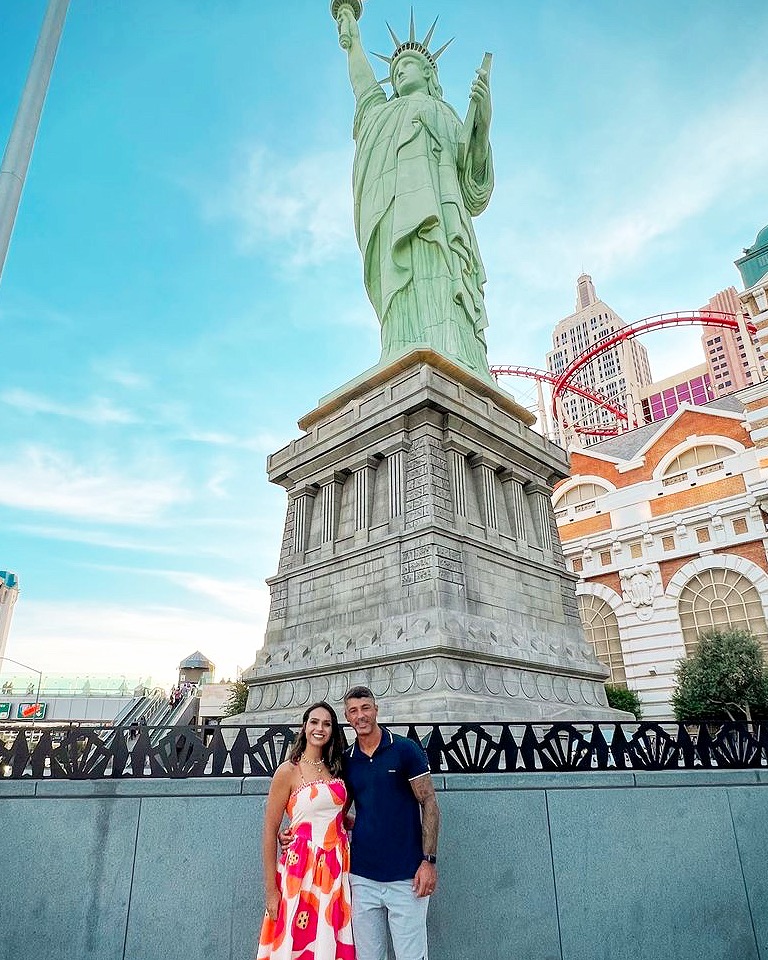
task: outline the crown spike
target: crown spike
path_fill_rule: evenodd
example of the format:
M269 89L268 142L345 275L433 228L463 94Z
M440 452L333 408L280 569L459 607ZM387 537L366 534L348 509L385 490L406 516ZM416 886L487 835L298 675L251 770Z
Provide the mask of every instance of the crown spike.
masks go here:
M436 61L448 47L455 39L455 36L447 42L437 51L432 55L434 61Z
M438 22L439 17L436 17L428 33L422 42L423 46L428 48L434 32L436 26Z
M410 21L409 42L416 42L415 24L414 11L413 6L411 6L410 17Z
M392 39L394 43L396 48L400 46L401 42L396 35L393 30L388 21L386 24Z
M373 56L374 56L383 61L391 65L393 58L388 57L379 53L372 52Z

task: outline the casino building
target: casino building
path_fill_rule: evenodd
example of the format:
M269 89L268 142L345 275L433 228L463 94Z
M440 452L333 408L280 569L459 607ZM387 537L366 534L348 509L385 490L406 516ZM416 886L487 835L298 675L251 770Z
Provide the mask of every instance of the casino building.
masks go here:
M690 654L700 633L715 628L749 629L768 650L768 380L707 402L676 401L671 415L582 449L571 449L571 477L556 488L552 499L567 566L578 576L577 594L586 635L611 673L611 682L627 685L640 694L646 719L670 719L677 662ZM738 295L756 326L762 354L768 350L768 226L759 233L755 244L738 263L747 290Z

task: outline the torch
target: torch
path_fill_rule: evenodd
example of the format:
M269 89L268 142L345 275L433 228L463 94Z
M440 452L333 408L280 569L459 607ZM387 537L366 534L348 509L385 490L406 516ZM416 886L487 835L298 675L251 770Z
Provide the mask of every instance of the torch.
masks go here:
M333 18L338 24L340 36L340 43L343 48L347 49L351 42L351 38L341 35L342 24L339 19L339 15L342 9L347 8L352 12L356 20L359 20L362 15L362 0L332 0L331 5L331 14Z

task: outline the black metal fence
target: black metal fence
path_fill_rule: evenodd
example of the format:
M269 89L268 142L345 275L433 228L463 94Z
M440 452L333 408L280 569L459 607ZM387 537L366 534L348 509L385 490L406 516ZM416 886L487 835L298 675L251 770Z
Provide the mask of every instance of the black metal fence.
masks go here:
M392 731L405 735L424 746L433 773L472 774L515 772L580 772L618 770L741 769L768 767L768 726L731 723L720 726L691 726L647 723L621 724L558 723L554 724L390 724ZM289 726L226 726L111 728L85 726L40 727L0 726L0 779L64 779L159 778L271 776L287 755L296 730Z

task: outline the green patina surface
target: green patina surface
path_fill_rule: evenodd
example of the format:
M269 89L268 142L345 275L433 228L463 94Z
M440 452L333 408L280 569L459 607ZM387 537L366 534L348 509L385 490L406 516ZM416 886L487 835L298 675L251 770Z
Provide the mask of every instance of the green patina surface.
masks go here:
M736 261L736 265L740 272L745 288L751 287L768 274L768 224L758 234L753 246L746 251L744 257Z
M364 52L354 12L348 5L338 10L340 44L348 53L350 79L357 103L353 130L356 148L353 178L356 234L363 258L365 288L382 326L382 364L416 346L426 345L489 380L484 329L488 324L482 291L486 278L471 218L485 210L493 189L493 167L489 138L491 103L487 69L480 70L472 86L470 111L464 123L442 97L435 62L439 54L428 51L432 30L423 41L416 41L412 20L410 37L404 44L397 40L393 57L386 57L395 94L388 99Z

